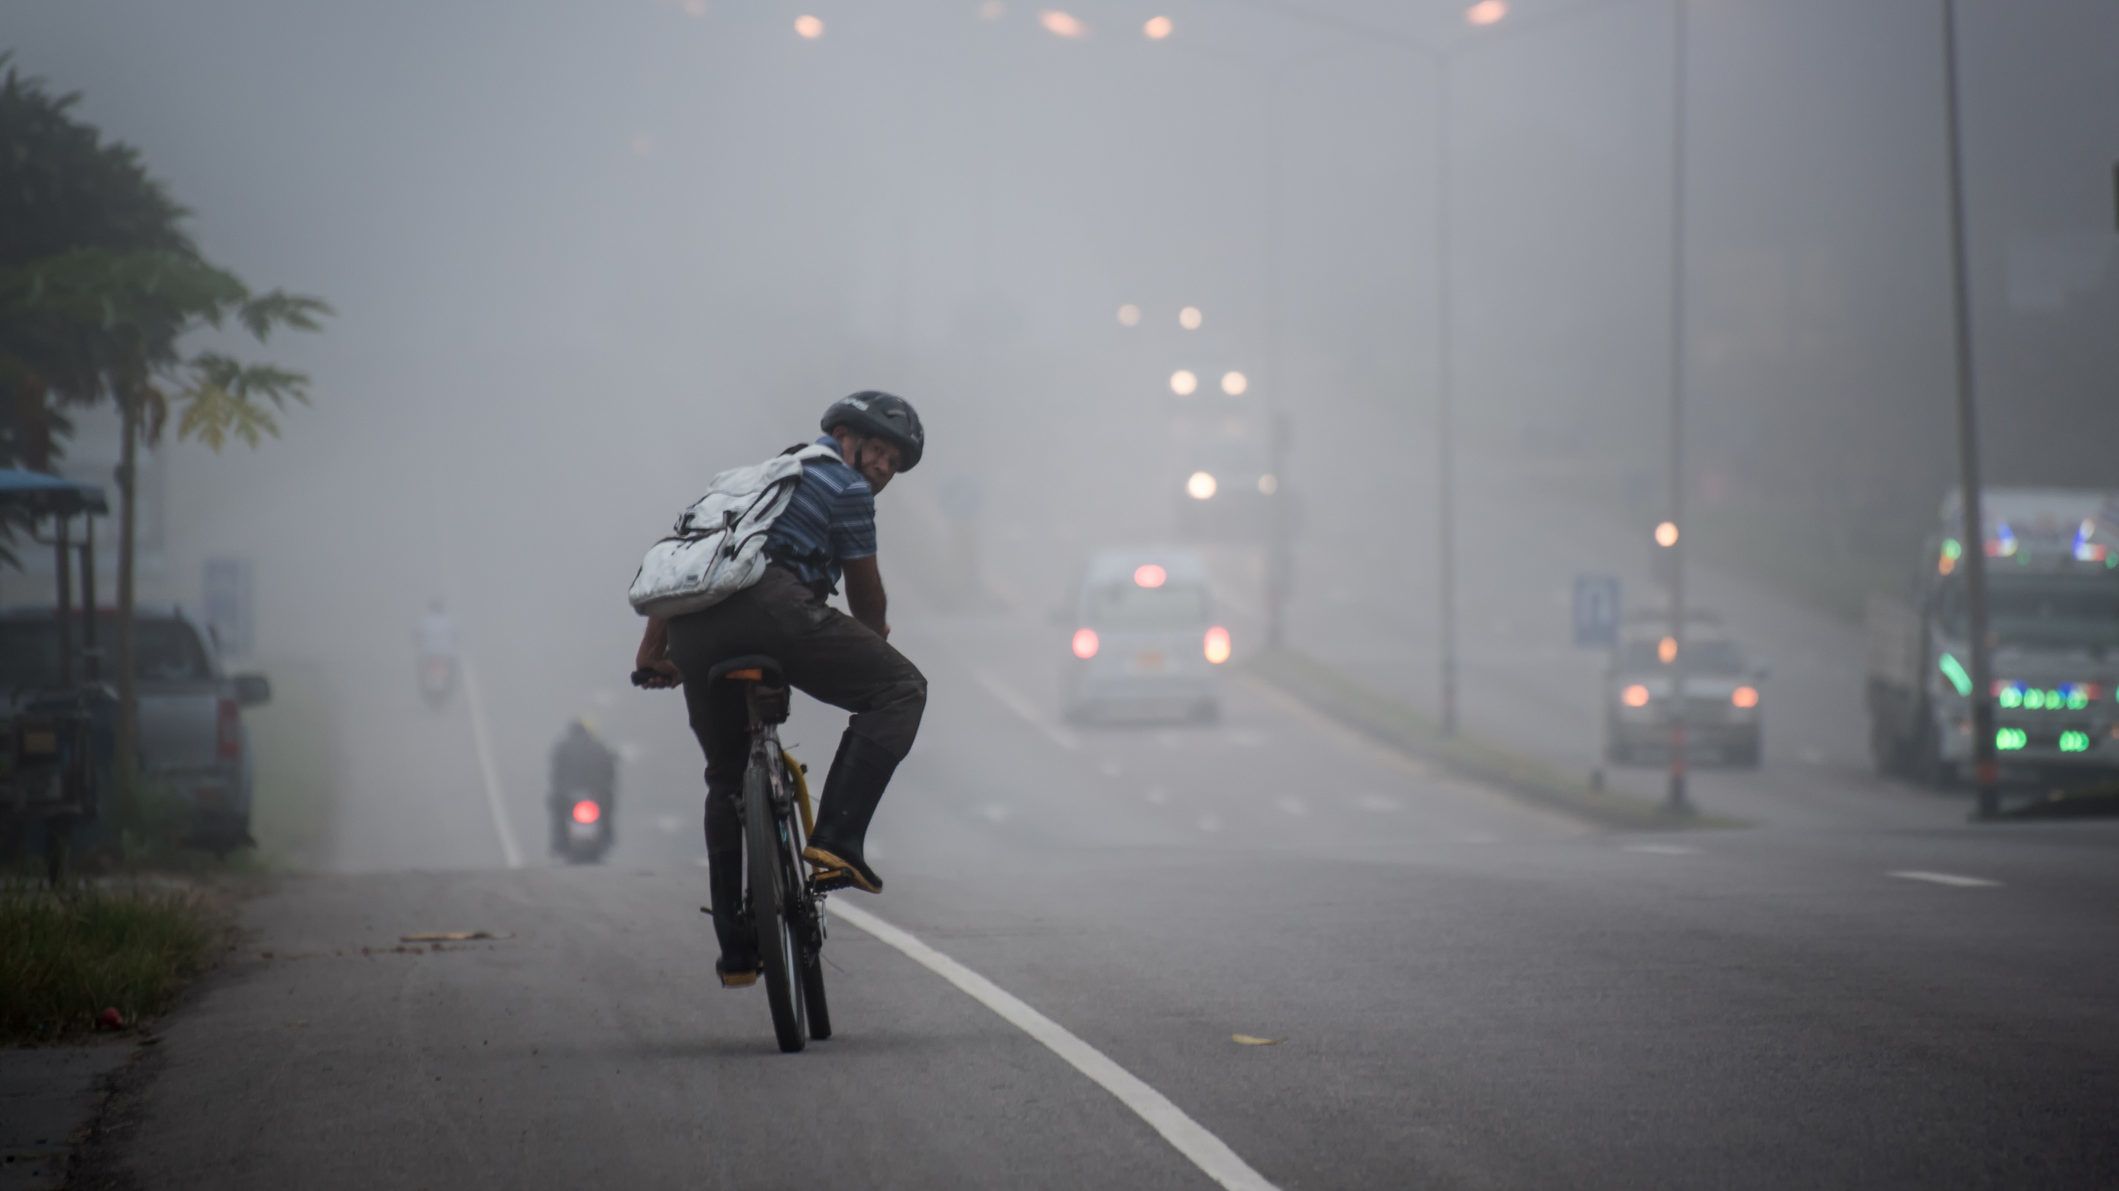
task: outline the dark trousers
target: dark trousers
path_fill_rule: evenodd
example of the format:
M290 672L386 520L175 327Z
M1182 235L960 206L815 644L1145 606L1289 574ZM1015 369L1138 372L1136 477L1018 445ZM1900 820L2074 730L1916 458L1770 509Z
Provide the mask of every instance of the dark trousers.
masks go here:
M706 758L705 832L710 862L717 871L729 868L721 859L742 849L734 809L747 759L748 741L741 685L731 681L709 685L704 678L713 665L734 656L759 653L777 659L789 684L812 697L853 713L845 731L884 752L894 765L910 751L924 710L927 682L918 669L871 629L828 604L785 569L772 565L758 583L701 612L673 618L668 625L668 655L686 677L684 690L691 726Z

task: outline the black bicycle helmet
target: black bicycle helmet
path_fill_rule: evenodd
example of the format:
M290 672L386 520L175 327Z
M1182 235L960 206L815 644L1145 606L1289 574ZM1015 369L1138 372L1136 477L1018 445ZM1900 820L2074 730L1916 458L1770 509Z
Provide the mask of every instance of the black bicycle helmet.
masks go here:
M897 446L902 454L897 472L910 472L921 459L924 447L924 430L918 414L908 401L891 393L866 389L836 401L824 412L819 427L827 433L842 425L860 434L880 438Z

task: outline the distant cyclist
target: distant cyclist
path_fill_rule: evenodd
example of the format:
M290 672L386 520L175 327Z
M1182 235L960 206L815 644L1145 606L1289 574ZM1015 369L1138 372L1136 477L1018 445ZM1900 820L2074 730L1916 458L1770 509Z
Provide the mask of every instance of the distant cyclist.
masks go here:
M806 463L789 505L768 531L766 550L770 563L760 581L706 610L665 620L650 618L637 653L636 668L658 671L663 687L684 681L690 724L707 758L705 827L714 923L723 955L717 964L724 986L741 987L754 982L758 967L754 941L742 935L734 916L742 900L742 840L735 807L748 757L743 694L733 683L712 687L703 680L713 665L730 657L761 653L777 658L790 685L852 714L822 789L815 828L803 857L820 868L844 870L855 887L877 894L884 883L862 853L873 813L896 767L910 750L924 710L927 680L887 641L886 598L878 566L873 500L897 474L917 467L924 449L924 429L910 402L889 393L865 390L834 402L823 414L819 444L835 448L839 458ZM843 576L850 617L826 602Z

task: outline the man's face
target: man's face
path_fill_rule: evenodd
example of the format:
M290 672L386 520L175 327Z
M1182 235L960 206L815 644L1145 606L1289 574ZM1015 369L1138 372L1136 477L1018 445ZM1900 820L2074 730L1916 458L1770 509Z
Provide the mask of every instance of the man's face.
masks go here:
M880 494L898 471L902 456L898 445L878 439L860 439L855 449L853 465L867 481L874 492Z

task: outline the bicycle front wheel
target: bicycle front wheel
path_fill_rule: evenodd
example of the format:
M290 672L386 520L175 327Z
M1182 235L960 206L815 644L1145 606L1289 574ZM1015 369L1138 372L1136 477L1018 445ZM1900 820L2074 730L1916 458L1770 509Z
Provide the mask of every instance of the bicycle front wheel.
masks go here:
M793 891L787 888L781 834L785 827L775 816L768 768L754 759L744 777L746 861L751 917L764 974L775 1035L781 1051L791 1053L804 1049L807 1029L798 968L800 961L798 942L790 928L786 908Z

